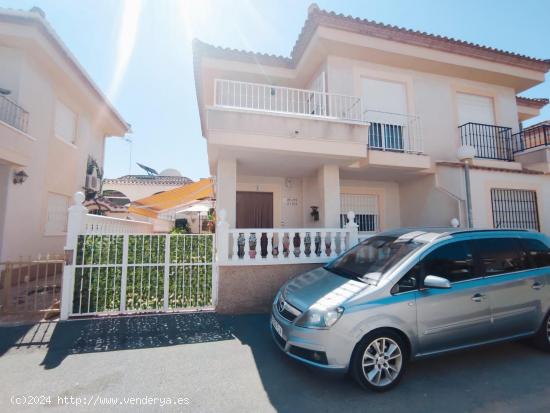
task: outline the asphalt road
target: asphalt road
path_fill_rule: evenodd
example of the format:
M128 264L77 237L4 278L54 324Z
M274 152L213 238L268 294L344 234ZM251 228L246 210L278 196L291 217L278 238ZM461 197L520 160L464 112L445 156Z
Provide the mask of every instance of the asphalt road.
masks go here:
M525 343L503 344L441 357L411 364L400 386L388 393L378 394L363 391L346 376L335 376L305 367L281 354L271 341L267 315L226 317L213 314L179 314L49 323L32 326L0 328L0 412L35 411L37 406L14 404L32 401L46 403L41 408L46 411L107 411L272 412L347 411L376 412L550 412L550 355L542 353ZM74 403L92 402L90 406L69 405L71 395ZM22 396L42 396L42 399L24 398ZM170 401L181 405L166 405Z

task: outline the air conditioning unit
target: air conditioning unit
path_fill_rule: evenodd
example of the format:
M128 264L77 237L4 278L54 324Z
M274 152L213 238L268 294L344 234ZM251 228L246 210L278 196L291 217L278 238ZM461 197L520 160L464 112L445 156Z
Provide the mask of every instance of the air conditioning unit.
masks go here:
M85 188L91 191L99 192L100 188L100 180L97 176L93 175L86 175Z

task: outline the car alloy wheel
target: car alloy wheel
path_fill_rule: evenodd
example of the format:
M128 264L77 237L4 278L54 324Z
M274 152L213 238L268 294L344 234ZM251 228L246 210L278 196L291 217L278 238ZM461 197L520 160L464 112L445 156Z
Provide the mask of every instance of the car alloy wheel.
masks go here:
M363 354L362 361L362 369L364 377L372 386L381 387L389 386L398 378L402 368L403 362L403 356L401 348L395 341L388 337L379 337L374 340L368 345Z

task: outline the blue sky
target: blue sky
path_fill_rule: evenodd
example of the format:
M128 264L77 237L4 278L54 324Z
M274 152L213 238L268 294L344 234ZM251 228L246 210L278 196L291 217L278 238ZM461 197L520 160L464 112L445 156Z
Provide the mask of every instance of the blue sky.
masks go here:
M216 45L288 56L305 20L310 1L296 0L7 0L0 0L0 6L26 10L36 5L44 10L50 23L101 89L107 94L126 120L133 125L131 173L141 173L135 162L146 164L156 169L177 168L185 175L195 179L208 176L206 145L201 135L193 77L191 42L194 37ZM547 20L550 13L550 0L499 1L477 0L402 0L346 0L332 1L316 1L321 8L368 19L457 38L541 58L550 58L550 25ZM106 149L105 174L108 178L128 174L130 166L130 144L121 139L113 138L108 141ZM550 97L550 80L522 94L531 97ZM539 120L550 118L550 108L545 108Z

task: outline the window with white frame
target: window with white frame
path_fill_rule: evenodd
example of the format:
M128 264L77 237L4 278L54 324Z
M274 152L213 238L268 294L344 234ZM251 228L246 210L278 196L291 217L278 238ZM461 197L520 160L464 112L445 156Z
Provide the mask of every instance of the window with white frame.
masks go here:
M537 196L536 191L532 190L504 189L494 188L491 191L491 197L493 221L494 228L525 229L532 229L538 231L540 230L540 225L538 213Z
M348 221L347 216L348 211L353 211L355 214L355 221L359 226L358 230L361 232L375 232L379 231L379 203L378 196L374 194L351 194L341 193L341 203L340 224L342 228Z
M67 229L67 224L69 201L69 197L64 195L49 193L47 200L47 216L45 230L45 235L56 235L66 233Z
M76 139L77 121L77 117L76 113L59 100L57 100L55 108L55 135L60 139L66 142L71 144L75 143Z

